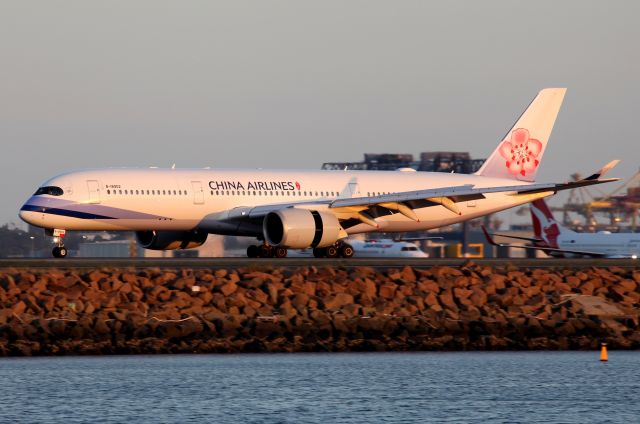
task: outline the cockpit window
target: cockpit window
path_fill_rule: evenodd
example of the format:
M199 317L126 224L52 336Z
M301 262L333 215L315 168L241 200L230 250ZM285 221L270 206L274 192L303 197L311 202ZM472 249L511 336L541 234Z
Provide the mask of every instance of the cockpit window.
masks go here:
M36 191L34 195L43 195L45 194L55 196L59 196L63 195L64 192L62 188L55 186L43 186L45 187L41 187Z

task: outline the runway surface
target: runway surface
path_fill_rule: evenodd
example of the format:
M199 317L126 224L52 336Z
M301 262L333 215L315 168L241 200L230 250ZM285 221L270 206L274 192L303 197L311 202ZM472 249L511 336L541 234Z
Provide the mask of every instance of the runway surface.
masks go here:
M419 267L447 266L458 267L468 263L468 259L380 258L325 259L311 258L255 259L235 257L231 258L96 258L36 259L0 259L0 268L84 268L147 268L151 267L168 268L253 268L298 267L316 266L323 267L342 267L347 268L361 266L381 268L397 268L406 266ZM471 259L475 264L495 267L511 265L516 267L535 268L562 268L615 267L634 268L640 267L640 260L626 259L555 259L494 258L490 259Z

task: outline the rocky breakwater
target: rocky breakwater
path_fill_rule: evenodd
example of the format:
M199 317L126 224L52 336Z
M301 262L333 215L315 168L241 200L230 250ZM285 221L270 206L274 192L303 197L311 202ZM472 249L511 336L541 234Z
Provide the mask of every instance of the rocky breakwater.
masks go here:
M347 351L472 350L529 349L596 349L602 341L615 349L632 349L640 347L638 316L640 304L640 271L620 268L594 268L579 270L518 269L513 267L484 267L470 263L461 267L412 268L381 270L363 267L349 268L277 268L259 271L246 269L188 270L150 269L133 270L107 269L88 271L55 269L47 270L16 269L0 271L0 355L116 354L123 353Z

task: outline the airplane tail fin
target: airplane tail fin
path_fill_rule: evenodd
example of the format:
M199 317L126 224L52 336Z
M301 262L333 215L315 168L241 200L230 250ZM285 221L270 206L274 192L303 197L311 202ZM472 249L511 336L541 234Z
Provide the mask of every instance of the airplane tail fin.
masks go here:
M530 208L534 233L534 237L542 241L538 243L541 247L559 248L557 240L558 236L562 233L573 231L557 223L546 203L542 198L534 201L530 204Z
M541 90L494 151L476 173L476 175L491 177L516 179L530 182L535 181L535 176L544 152L566 92L566 88L548 88Z

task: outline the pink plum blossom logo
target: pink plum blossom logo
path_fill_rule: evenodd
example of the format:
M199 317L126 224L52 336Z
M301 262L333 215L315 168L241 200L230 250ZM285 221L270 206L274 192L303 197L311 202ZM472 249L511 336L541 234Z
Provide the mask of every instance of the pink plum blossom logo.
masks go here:
M300 183L296 181L295 183L295 187L296 187L298 191L299 189L300 191L301 187Z
M500 147L500 153L502 157L506 159L506 166L511 174L524 176L529 173L535 170L539 164L539 160L537 158L540 154L542 150L542 144L539 140L531 138L528 130L523 128L519 128L512 131L510 140L504 140Z

